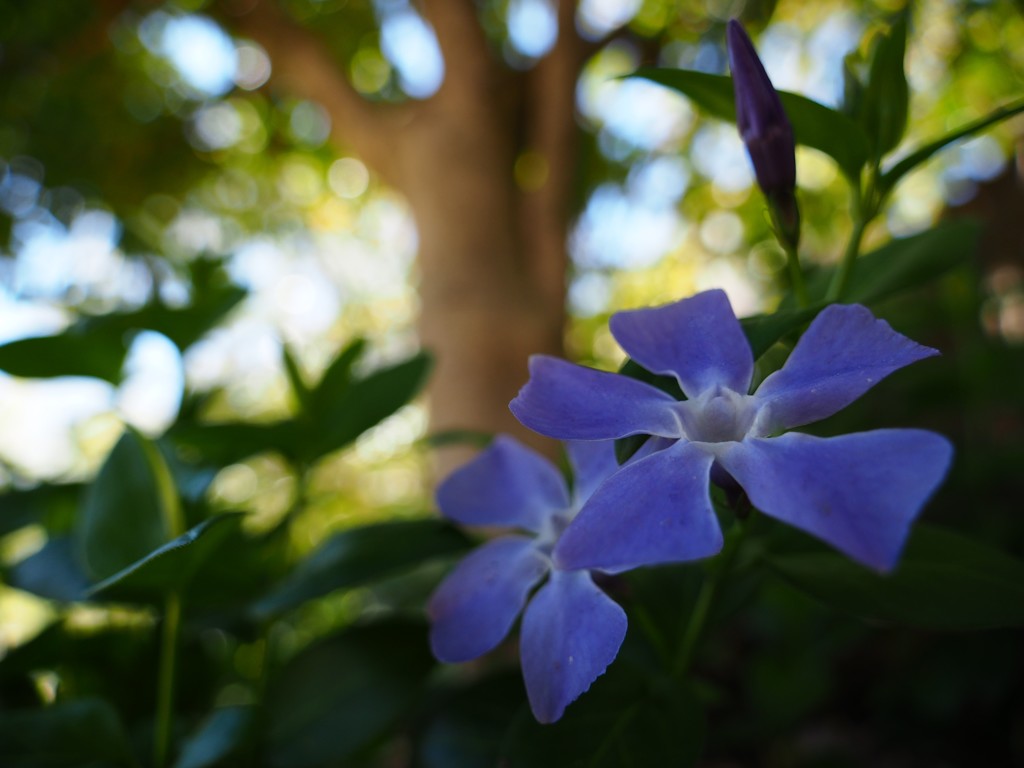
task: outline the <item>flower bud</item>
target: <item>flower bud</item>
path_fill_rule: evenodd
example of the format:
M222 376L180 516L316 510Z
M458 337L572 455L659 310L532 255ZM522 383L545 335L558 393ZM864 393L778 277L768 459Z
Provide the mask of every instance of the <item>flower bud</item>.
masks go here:
M759 185L769 198L792 191L795 186L795 144L793 130L784 110L778 94L772 85L750 39L738 21L730 20L727 27L728 49L735 97L737 126L750 156Z

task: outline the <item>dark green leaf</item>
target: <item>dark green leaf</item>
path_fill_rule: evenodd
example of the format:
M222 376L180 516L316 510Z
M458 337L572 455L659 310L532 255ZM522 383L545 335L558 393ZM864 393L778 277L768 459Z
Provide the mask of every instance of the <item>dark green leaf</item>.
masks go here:
M73 518L82 493L82 486L75 484L66 485L43 485L27 490L10 490L0 496L0 536L34 523L54 524L58 529L63 528L62 523Z
M620 663L595 682L591 689L569 707L561 720L551 725L539 725L525 708L512 724L504 740L501 765L511 768L607 768L661 766L684 768L696 765L703 747L704 720L701 707L691 694L665 685L652 690L630 677Z
M9 571L9 581L12 586L48 599L68 602L80 600L89 585L89 581L76 558L74 545L70 537L51 538L39 551L18 563Z
M133 312L81 317L66 330L56 335L23 339L0 346L0 369L14 376L33 378L46 378L64 376L81 376L97 378L117 384L120 379L132 332L147 329L161 332L183 350L204 333L245 295L239 288L228 287L207 298L203 304L177 309L158 304L151 304Z
M297 399L303 412L308 411L311 403L311 393L309 388L305 381L301 371L297 362L289 349L287 344L282 344L282 358L284 366L291 388Z
M862 123L873 148L874 157L879 158L897 145L905 132L908 110L909 91L904 68L907 28L906 13L901 13L888 32L877 40L873 53L863 99Z
M849 178L858 179L868 157L867 141L860 127L846 115L797 94L779 91L780 99L792 125L797 143L817 149L832 157ZM643 67L633 74L673 89L685 95L710 114L721 119L735 122L735 107L731 77L693 71Z
M308 443L304 442L306 460L312 460L348 445L368 429L392 414L414 397L425 382L431 366L431 357L425 353L419 353L411 358L395 365L374 372L365 377L351 382L340 395L331 400L322 414L318 416Z
M463 552L471 546L470 540L458 529L446 522L434 519L382 523L344 531L331 537L301 563L280 586L253 606L253 612L259 617L268 617L297 606L307 600L327 594L337 589L354 587L390 576L402 570L410 569L430 559Z
M225 466L239 462L251 456L266 452L277 452L294 461L298 448L300 431L298 423L292 420L267 423L230 422L205 424L199 423L183 423L173 428L168 436L172 442L197 454L204 461L219 466Z
M72 768L135 765L125 734L116 713L110 705L100 699L81 699L36 710L8 711L0 714L0 763L7 768Z
M789 333L796 330L806 323L810 322L823 309L822 304L812 307L788 310L782 310L766 315L758 315L741 319L741 325L751 347L755 361L759 358L778 341Z
M267 698L266 762L274 768L314 768L318 766L346 764L353 756L380 741L421 695L424 682L434 663L428 651L426 626L418 622L390 620L350 628L305 650L288 663L272 683Z
M981 233L980 224L970 220L960 219L943 222L931 229L910 237L892 240L880 248L858 259L846 293L848 302L873 303L898 293L919 287L972 257ZM820 287L826 285L825 275L821 275Z
M251 707L235 706L216 709L184 743L174 768L207 768L218 765L220 761L236 752L245 742L253 722L254 712Z
M177 511L168 507L166 468L155 445L131 430L127 430L108 456L97 477L86 493L76 533L76 537L83 564L95 578L106 578L136 562L164 544L173 536L174 522L171 516Z
M884 194L888 193L907 173L928 160L935 154L955 141L975 134L992 125L1024 112L1024 101L1017 101L998 109L986 116L965 125L911 152L882 175L879 183L880 191Z
M322 414L328 413L334 401L343 396L352 380L352 368L362 355L366 346L365 339L358 338L347 344L327 368L312 394L312 406L311 411L315 418Z
M89 597L100 596L104 599L113 600L144 598L160 598L170 591L179 589L187 583L200 565L217 549L229 531L240 522L242 515L238 513L225 513L208 519L89 589Z
M879 575L829 550L767 556L766 561L775 572L793 586L837 609L871 620L935 629L960 630L1024 625L1024 564L999 551L951 532L925 525L918 525L895 572L890 575Z
M32 378L45 378L65 376L93 377L114 383L119 383L123 363L128 349L126 338L120 333L103 332L86 334L69 330L57 335L22 339L0 346L0 369L14 376Z
M422 443L431 448L436 448L454 445L467 445L472 447L485 448L493 441L494 434L472 430L461 430L455 429L429 434L422 439Z
M499 764L500 746L509 724L525 702L524 686L519 670L515 669L477 681L464 689L456 691L438 706L431 708L429 721L420 742L420 764L425 768L492 768Z

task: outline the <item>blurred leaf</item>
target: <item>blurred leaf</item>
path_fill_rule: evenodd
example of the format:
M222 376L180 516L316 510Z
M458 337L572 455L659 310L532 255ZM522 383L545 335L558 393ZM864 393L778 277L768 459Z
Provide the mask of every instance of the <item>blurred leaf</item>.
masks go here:
M784 91L778 91L781 101L793 128L797 143L820 150L835 160L843 172L851 179L858 179L868 157L867 141L859 126L846 115L799 95ZM643 67L632 75L650 80L682 93L711 115L735 123L735 105L731 77L686 70Z
M343 764L384 737L421 696L425 680L435 663L429 654L425 624L417 622L391 619L350 628L301 652L284 667L272 682L267 698L266 763L274 768L315 768L319 766Z
M155 446L130 428L124 433L107 458L94 482L87 488L76 533L77 544L87 571L96 578L106 578L138 561L167 542L173 535L172 509L168 509L165 472L169 474Z
M117 714L109 704L102 700L85 698L36 710L9 711L0 713L0 763L7 768L70 768L136 765Z
M591 689L569 707L562 719L552 725L539 725L525 707L511 725L503 741L501 765L510 768L618 768L622 766L671 766L675 768L688 768L697 764L703 748L704 719L702 709L690 693L664 685L653 690L628 674L630 669L620 663L595 682Z
M365 339L357 338L348 344L335 358L326 370L311 395L311 413L317 416L328 412L334 400L342 396L347 389L352 379L352 369L354 365L362 355L366 346Z
M873 303L907 290L918 288L973 256L981 233L981 227L977 222L965 219L957 219L943 222L931 229L910 237L892 240L876 250L859 258L846 294L849 302ZM815 281L813 286L824 288L828 280Z
M978 133L990 126L1024 112L1024 101L1017 101L996 110L984 117L967 124L909 153L881 176L879 183L881 193L886 194L908 173L931 158L935 154L947 146L958 140Z
M254 718L253 708L244 706L216 708L203 722L198 730L185 741L174 768L208 768L217 764L237 751L245 742Z
M823 308L822 304L800 309L780 310L772 314L760 315L744 318L740 321L744 332L751 347L754 359L758 359L778 341L789 333L796 330L813 319Z
M40 550L12 567L8 577L10 585L48 599L70 602L80 600L89 585L89 580L76 558L74 543L70 537L50 538Z
M294 357L289 349L287 344L282 344L282 359L288 380L294 394L300 406L301 412L308 412L311 402L311 393L304 379L298 364Z
M499 764L501 742L509 724L525 703L524 685L519 671L510 669L503 673L489 676L453 693L446 699L431 707L428 715L429 719L419 743L419 764L426 768L492 768Z
M262 618L273 616L309 600L342 588L349 588L388 577L399 571L412 568L427 560L466 551L473 544L461 531L445 521L427 519L383 523L347 530L332 536L302 562L276 589L253 606L253 613Z
M896 572L886 576L877 574L832 551L817 551L766 556L767 565L790 584L836 609L871 620L935 629L960 630L1024 625L1024 564L999 551L949 531L925 525L917 525Z
M115 384L119 382L122 367L127 351L127 342L122 334L108 331L86 334L71 329L56 335L21 339L0 346L0 369L13 376L32 378L46 378L64 376L81 376L98 378Z
M72 519L82 494L82 486L78 484L70 484L54 485L44 484L28 490L10 490L0 495L0 536L34 523L51 523L54 517L58 526L65 519Z
M98 378L115 384L120 381L122 369L133 331L152 330L162 333L183 350L200 337L244 297L244 291L233 287L224 289L206 303L177 309L154 303L132 312L81 317L64 331L55 335L21 339L0 346L0 369L14 376L30 378L47 378L63 376L81 376Z
M224 513L206 520L180 536L158 548L124 569L92 587L88 592L90 599L99 596L106 600L115 600L139 598L160 598L169 591L179 589L189 581L201 563L216 550L232 527L240 522L242 513Z
M195 452L205 461L221 467L239 462L251 456L266 452L277 452L294 461L298 449L300 429L298 424L293 419L268 423L231 422L215 423L180 423L172 428L167 437L174 443Z
M303 441L302 452L307 460L313 460L349 444L364 432L395 412L417 394L425 382L432 363L430 356L422 352L405 361L376 371L363 378L353 381L328 403L322 413L317 413L309 442Z
M900 13L888 33L879 37L874 48L862 104L862 124L871 143L874 156L880 158L899 143L906 129L909 93L904 67L907 32L907 12Z

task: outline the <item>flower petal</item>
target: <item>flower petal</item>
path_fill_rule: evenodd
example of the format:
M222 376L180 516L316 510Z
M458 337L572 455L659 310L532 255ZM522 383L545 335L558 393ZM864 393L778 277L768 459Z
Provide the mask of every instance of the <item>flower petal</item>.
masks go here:
M821 312L800 339L783 368L767 377L754 396L761 404L765 434L818 421L837 412L857 399L887 375L913 362L938 354L937 350L922 346L894 331L886 321L878 319L862 305L831 305Z
M581 504L588 499L601 483L619 469L615 451L615 442L610 441L567 441L565 445L573 472L573 495L577 504Z
M770 439L752 439L730 445L719 454L719 462L744 489L752 503L763 512L822 539L856 561L882 572L895 566L911 524L945 475L953 453L950 442L940 435L923 430L890 429L825 438L793 433Z
M542 723L551 723L559 719L568 705L588 689L616 657L626 632L627 620L623 610L595 585L587 571L564 572L554 571L550 581L530 601L523 619L521 637L521 659L524 679L531 708L537 720Z
M612 316L609 325L612 334L631 358L652 373L675 375L687 397L694 398L707 390L720 385L742 394L748 393L753 370L753 359L750 346L724 292L720 290L710 290L665 306L621 312Z
M627 464L600 487L561 536L553 552L555 567L569 570L592 568L616 572L648 564L693 560L713 555L722 548L722 534L709 499L709 471L715 457L690 443L679 441L674 445L634 463Z
M482 452L471 461L453 472L437 487L436 498L441 512L448 518L464 524L509 526L539 532L550 514L567 509L571 502L564 478L556 467L544 457L508 436L500 435Z
M431 621L430 642L434 655L443 662L459 662L476 658L497 646L507 634L523 606L532 587L543 578L549 567L548 561L536 548L530 538L518 536L500 537L486 543L465 558L444 580L430 598L427 609Z
M654 387L628 377L576 365L554 357L534 355L529 362L531 378L510 404L510 409L519 421L531 429L545 435L562 439L583 440L613 439L634 434L652 434L673 437L682 435L680 424L674 415L675 399Z

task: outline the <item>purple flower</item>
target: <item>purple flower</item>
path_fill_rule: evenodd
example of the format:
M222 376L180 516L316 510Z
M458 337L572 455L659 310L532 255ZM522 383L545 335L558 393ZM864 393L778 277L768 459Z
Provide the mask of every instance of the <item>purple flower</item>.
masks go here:
M595 585L588 570L555 567L550 554L564 529L600 482L617 469L613 442L571 443L566 445L575 476L571 494L561 473L550 462L510 437L500 436L474 460L452 473L438 488L437 501L444 516L468 525L509 527L523 531L490 540L463 560L438 587L427 605L432 625L429 639L435 656L446 663L471 660L497 647L526 605L521 628L521 663L529 702L536 719L544 724L559 720L567 706L590 687L616 657L626 631L626 616L622 609ZM547 582L530 598L531 591L547 576Z
M792 192L796 182L794 133L778 94L774 88L749 38L739 22L730 19L727 27L728 49L735 96L737 125L751 159L759 185L770 198L777 193Z
M674 440L669 447L626 464L591 497L552 552L556 568L598 568L614 572L652 563L689 560L713 555L722 547L722 535L709 498L709 480L739 486L759 510L822 539L860 563L885 572L895 565L912 521L944 477L953 454L948 440L934 433L915 429L886 429L826 438L780 432L822 419L844 408L893 371L938 352L905 338L861 305L832 305L821 312L802 336L783 368L767 377L754 394L749 394L754 364L751 349L724 293L716 289L665 306L618 313L611 318L610 329L622 348L638 363L654 373L674 375L688 399L682 402L643 382L543 356L531 358L531 379L509 406L520 421L540 433L565 439L601 440L643 433Z

